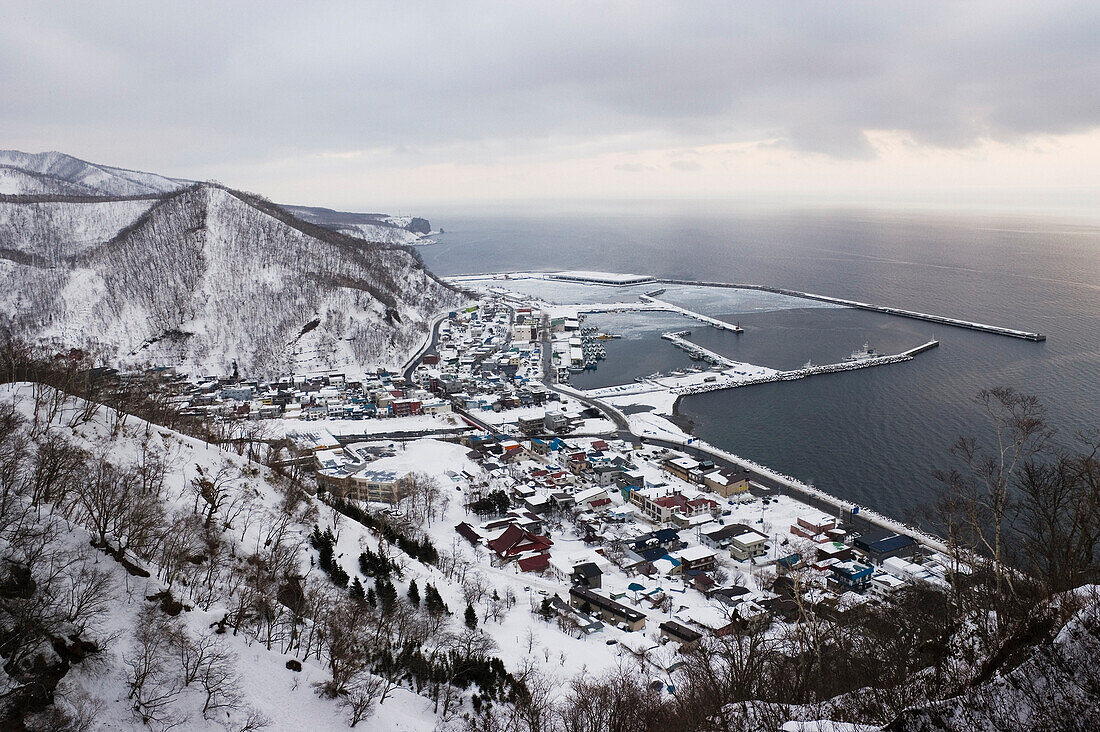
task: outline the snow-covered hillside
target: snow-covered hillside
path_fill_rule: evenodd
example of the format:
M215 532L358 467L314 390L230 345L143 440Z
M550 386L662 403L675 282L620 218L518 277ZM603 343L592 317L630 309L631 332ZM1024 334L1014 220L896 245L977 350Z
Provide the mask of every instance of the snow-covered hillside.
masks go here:
M80 347L102 353L120 366L182 365L203 371L229 373L235 364L244 374L286 373L307 362L318 369L350 365L401 365L426 337L430 316L458 301L454 292L425 270L417 258L405 249L365 243L297 220L264 201L212 185L199 185L159 199L83 202L41 200L0 202L0 306L14 335L62 347Z
M7 468L18 470L51 463L49 498L31 482L3 481L0 527L0 628L7 663L0 673L0 726L10 730L14 713L33 729L118 729L259 730L265 721L271 730L347 730L347 704L318 695L315 685L327 682L326 651L304 645L308 624L281 605L271 610L284 626L282 641L259 636L245 601L256 572L272 572L272 581L305 575L304 586L333 597L345 596L314 570L304 538L318 515L315 500L294 491L266 468L196 439L131 417L120 423L106 407L87 418L76 399L65 400L51 418L36 408L35 394L55 394L26 384L0 385L0 449ZM429 731L436 724L430 701L405 688L394 688L370 716L370 729ZM115 482L99 486L110 493L139 474L156 477L123 505L89 498L102 475ZM342 530L349 549L379 548L363 526L349 525ZM195 493L203 475L222 492L216 509ZM37 695L61 678L47 712L28 714L46 700ZM99 521L111 522L106 547L96 548ZM275 558L271 546L281 546L283 570L264 565ZM302 628L300 637L288 634L292 627ZM34 624L20 629L13 620ZM122 541L130 548L115 552Z
M393 226L386 226L379 224L352 224L339 227L340 231L365 241L414 246L434 243L433 241L411 231Z
M0 165L23 172L23 174L13 173L0 178L0 194L45 194L64 195L73 194L125 196L166 193L179 190L193 184L193 181L92 163L56 151L34 154L13 150L0 150Z
M395 244L411 246L433 244L433 240L426 237L431 233L430 221L422 218L410 216L392 216L376 213L359 213L338 211L327 208L283 205L283 208L298 218L368 242Z

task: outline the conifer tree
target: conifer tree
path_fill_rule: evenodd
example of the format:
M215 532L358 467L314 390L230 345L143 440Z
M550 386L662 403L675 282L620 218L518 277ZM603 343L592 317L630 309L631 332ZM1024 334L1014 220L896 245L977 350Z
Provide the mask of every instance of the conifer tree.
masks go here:
M465 613L465 624L472 629L476 628L477 624L477 616L476 612L471 604L468 604Z

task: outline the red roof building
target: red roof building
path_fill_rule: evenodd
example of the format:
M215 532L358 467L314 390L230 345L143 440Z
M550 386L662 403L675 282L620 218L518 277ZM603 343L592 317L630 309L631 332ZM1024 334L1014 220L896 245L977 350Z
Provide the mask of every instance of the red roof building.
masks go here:
M521 558L518 562L519 569L523 572L540 572L544 571L549 567L550 555L546 553L543 553L532 556Z
M488 542L488 546L501 557L507 559L529 551L543 551L550 548L553 544L552 540L548 537L535 534L520 528L513 524L508 527L499 537Z

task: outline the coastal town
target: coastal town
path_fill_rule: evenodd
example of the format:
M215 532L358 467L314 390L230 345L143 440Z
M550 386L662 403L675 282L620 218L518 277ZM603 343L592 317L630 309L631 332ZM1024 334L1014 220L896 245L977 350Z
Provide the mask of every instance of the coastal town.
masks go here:
M667 675L678 665L674 649L692 649L705 636L772 628L817 617L840 623L871 607L889 603L894 594L917 582L945 586L952 563L916 530L866 519L868 511L821 499L808 485L802 491L746 464L709 454L666 417L676 389L688 382L760 374L758 367L726 362L637 384L585 392L568 385L570 371L598 367L601 341L615 336L586 325L586 306L563 307L496 288L438 319L431 343L402 371L337 371L289 376L270 381L213 378L178 380L173 388L182 411L224 424L226 434L276 445L281 462L312 476L320 498L401 515L426 481L442 493L440 521L424 529L434 546L447 548L486 587L480 612L487 618L500 611L485 597L527 596L526 623L552 621L562 633L599 649L607 661L627 648ZM651 407L628 415L619 409L640 399ZM654 307L652 295L640 307Z

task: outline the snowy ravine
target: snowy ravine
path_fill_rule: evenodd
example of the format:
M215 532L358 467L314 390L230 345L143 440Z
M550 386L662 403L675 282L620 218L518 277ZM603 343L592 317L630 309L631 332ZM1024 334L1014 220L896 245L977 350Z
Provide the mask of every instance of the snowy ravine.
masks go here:
M0 311L8 316L2 324L15 335L60 349L82 348L119 367L181 366L198 371L260 375L359 365L401 366L426 337L431 316L459 302L456 293L424 269L418 258L405 248L364 242L296 219L277 207L257 198L212 185L198 185L173 194L129 200L0 199Z

